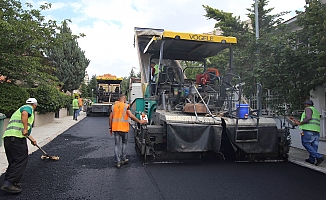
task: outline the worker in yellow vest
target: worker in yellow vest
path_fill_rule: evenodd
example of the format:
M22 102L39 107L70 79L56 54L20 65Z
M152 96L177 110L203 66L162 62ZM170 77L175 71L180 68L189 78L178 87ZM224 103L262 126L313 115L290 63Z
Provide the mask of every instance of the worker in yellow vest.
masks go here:
M313 106L314 104L312 100L306 100L303 104L305 105L305 109L301 117L301 121L296 121L296 123L302 131L301 138L302 144L309 153L309 158L305 160L307 162L311 164L315 164L317 166L321 164L324 160L324 158L321 154L317 152L318 150L320 127L320 114L318 110Z
M79 112L78 97L79 96L75 96L75 99L73 99L72 104L74 113L73 111L73 120L76 120L77 121L78 114Z
M4 133L2 138L4 141L4 147L8 162L8 167L5 173L5 182L1 188L4 191L11 193L17 193L21 192L21 183L19 182L22 177L28 162L28 148L27 143L26 136L29 136L33 145L37 144L36 140L30 135L32 130L32 125L34 121L34 111L37 106L37 100L34 98L29 98L24 106L20 107L16 112L14 112L10 119L7 127Z
M119 101L115 103L110 114L109 120L110 130L110 136L114 133L115 141L115 146L114 150L116 162L116 166L118 169L122 165L128 163L128 159L126 157L126 145L128 140L129 124L129 118L130 118L138 123L143 124L147 123L148 122L144 120L140 120L132 114L129 108L129 105L125 103L126 101L126 97L123 93L119 97ZM121 145L121 139L122 141L122 148ZM121 155L120 153L121 150Z

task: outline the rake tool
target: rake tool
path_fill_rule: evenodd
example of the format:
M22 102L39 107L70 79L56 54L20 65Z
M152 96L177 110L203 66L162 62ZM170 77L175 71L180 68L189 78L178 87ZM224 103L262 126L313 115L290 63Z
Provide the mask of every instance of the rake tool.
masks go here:
M46 155L42 155L41 158L42 159L58 160L59 160L59 156L51 156L46 153L41 147L36 144L35 146L36 146ZM31 141L32 142L31 138L29 136L25 136Z

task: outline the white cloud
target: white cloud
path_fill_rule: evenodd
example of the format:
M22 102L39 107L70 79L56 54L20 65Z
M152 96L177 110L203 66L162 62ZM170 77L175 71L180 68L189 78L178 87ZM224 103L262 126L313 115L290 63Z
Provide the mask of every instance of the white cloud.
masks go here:
M77 12L81 9L83 5L81 3L73 2L74 3L69 3L69 5L73 8L73 12Z
M51 8L48 10L51 11L59 10L65 7L66 5L66 4L62 2L57 2L59 3L52 3Z
M44 1L36 1L36 2L31 0L27 0L26 2L30 3L35 7L33 8L38 8L42 5L45 5L47 3L51 3L51 8L47 10L44 11L47 12L58 10L63 8L67 5L66 4L62 2L58 2ZM22 1L23 3L26 1Z
M109 73L119 76L128 76L132 67L138 68L138 63L136 51L133 47L133 31L134 27L144 27L159 28L176 31L201 33L211 31L214 27L216 20L207 20L204 16L206 13L202 5L207 5L213 8L233 13L234 16L240 16L242 20L246 20L247 8L254 4L254 0L231 0L227 1L217 0L166 0L162 1L142 0L70 0L62 1L52 0L52 9L46 13L51 17L55 15L52 11L59 10L64 10L70 12L72 21L71 28L74 34L85 33L87 37L79 39L79 45L85 51L86 57L92 61L87 69L89 75ZM305 0L269 0L268 8L275 7L273 14L283 11L293 11L298 9L302 9L305 4ZM66 17L55 16L55 20L62 21ZM284 18L287 19L293 16L293 13Z

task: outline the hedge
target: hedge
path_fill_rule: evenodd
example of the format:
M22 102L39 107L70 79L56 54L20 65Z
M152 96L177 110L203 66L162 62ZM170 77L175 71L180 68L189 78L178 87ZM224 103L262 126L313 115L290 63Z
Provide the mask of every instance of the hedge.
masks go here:
M6 115L6 117L10 117L18 108L25 104L26 100L30 97L26 89L12 83L0 83L0 113L2 113Z
M68 108L68 107L72 101L72 97L65 94L59 91L56 87L49 85L41 85L36 88L27 89L27 91L30 95L32 97L36 98L38 102L38 106L37 106L36 110L39 114L43 114L51 112L55 112L59 111L60 108Z
M2 113L9 117L20 107L25 104L26 100L30 97L36 98L38 102L38 105L35 111L40 114L45 114L51 112L56 112L60 110L58 109L64 108L68 108L72 101L72 97L65 94L59 91L55 86L49 85L41 85L36 88L24 88L18 85L11 83L0 83L0 113Z

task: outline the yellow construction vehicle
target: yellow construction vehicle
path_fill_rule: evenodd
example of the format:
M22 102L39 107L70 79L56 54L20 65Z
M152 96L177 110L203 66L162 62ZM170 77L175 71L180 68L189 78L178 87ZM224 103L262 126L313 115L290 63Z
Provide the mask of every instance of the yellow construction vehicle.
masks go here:
M96 98L92 104L88 106L86 112L88 117L92 114L96 114L105 115L109 116L110 113L113 105L115 101L117 101L120 94L122 93L120 84L122 80L123 79L110 74L105 74L96 77L97 84L96 91Z
M168 31L163 29L141 28L136 27L134 39L138 55L141 74L141 82L145 89L143 98L137 98L131 104L131 111L139 117L146 114L149 122L146 126L135 126L135 139L136 149L146 162L199 158L210 153L219 155L239 161L256 161L275 160L282 161L287 160L291 141L288 129L277 126L275 119L261 115L261 100L262 88L261 84L257 83L257 100L250 103L244 102L241 77L233 73L233 48L237 43L237 39L233 37ZM228 72L220 74L218 70L227 66L208 67L206 60L222 52L229 53ZM187 78L185 71L196 69L200 70L194 78ZM153 81L152 64L158 65L154 72L158 69L158 73ZM200 65L188 66L181 66L180 61L191 63L195 62ZM253 105L257 105L255 109L251 109Z

